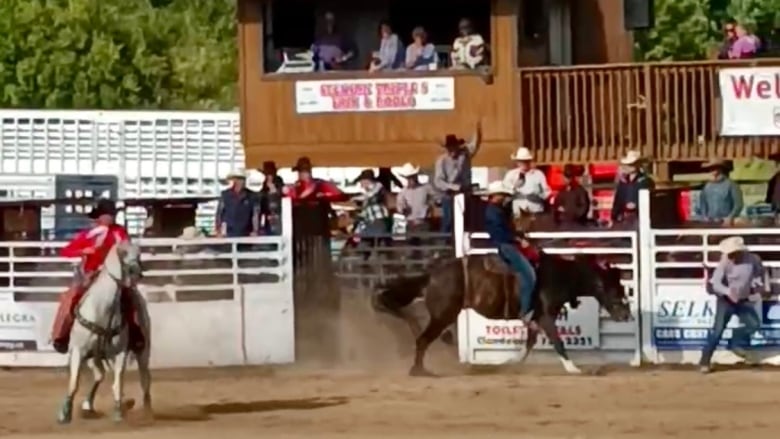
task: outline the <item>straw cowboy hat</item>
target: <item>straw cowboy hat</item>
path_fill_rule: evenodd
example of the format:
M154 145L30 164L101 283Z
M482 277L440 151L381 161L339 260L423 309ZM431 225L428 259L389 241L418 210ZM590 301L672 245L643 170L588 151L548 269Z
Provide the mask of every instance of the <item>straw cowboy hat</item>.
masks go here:
M640 152L635 150L629 150L623 158L620 159L620 163L624 165L632 165L642 160L642 156Z
M511 195L513 194L513 188L503 183L503 181L499 180L498 181L494 181L488 184L488 186L485 192L485 195L496 195L500 194Z
M511 155L510 158L515 161L529 161L533 160L533 155L529 149L525 147L519 147L514 154Z
M719 243L719 250L722 254L726 255L747 250L747 248L742 237L735 236L724 239Z
M420 166L415 166L407 162L401 168L398 172L399 175L406 178L414 176L420 173Z
M204 236L201 230L194 226L188 226L183 229L181 234L179 235L179 239L186 240L193 240L203 238Z
M228 173L226 178L229 179L246 179L247 175L246 171L242 168L238 168L233 170L232 170Z

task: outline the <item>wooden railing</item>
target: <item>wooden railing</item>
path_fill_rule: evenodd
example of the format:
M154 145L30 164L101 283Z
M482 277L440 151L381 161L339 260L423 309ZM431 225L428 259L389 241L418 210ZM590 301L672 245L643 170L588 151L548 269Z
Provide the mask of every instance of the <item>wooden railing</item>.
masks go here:
M538 160L544 162L584 162L600 160L611 161L629 149L641 150L645 156L660 161L683 160L703 160L714 156L731 157L767 156L780 153L780 140L776 137L720 137L719 132L719 100L718 70L725 67L780 66L780 58L745 61L629 64L536 68L519 69L518 76L520 95L520 143L535 150Z

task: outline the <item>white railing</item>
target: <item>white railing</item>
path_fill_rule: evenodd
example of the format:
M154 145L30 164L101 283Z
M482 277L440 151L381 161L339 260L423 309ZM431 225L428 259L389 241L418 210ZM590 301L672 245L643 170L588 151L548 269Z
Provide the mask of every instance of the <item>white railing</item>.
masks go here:
M599 337L591 333L591 339L600 341L592 346L588 358L598 362L613 361L637 364L643 361L653 363L689 363L697 361L714 318L715 300L704 291L707 274L717 263L720 257L717 247L719 241L728 236L741 235L747 240L749 249L761 256L768 271L767 282L774 296L757 304L755 308L762 320L762 327L752 344L761 347L762 361L774 364L780 363L780 303L777 298L780 287L780 230L774 228L730 229L653 229L650 223L650 193L642 190L638 211L643 212L636 231L605 231L532 233L531 237L542 241L555 240L585 240L591 243L588 247L544 247L545 252L557 254L597 254L612 259L631 258L613 265L623 270L624 280L636 320L630 324L613 322L601 312L600 325L587 324L597 315L576 317L581 328L599 328ZM512 361L522 356L522 343L513 343L518 348L510 349L503 346L478 346L477 341L486 325L473 323L487 320L480 316L464 312L459 321L466 324L475 333L461 333L461 360L472 363L498 363ZM459 256L466 255L494 253L495 249L485 243L486 233L465 233L463 214L465 200L456 197L455 250ZM734 362L738 359L727 351L719 349L714 358L716 362ZM734 319L723 336L727 340L739 322ZM491 325L517 326L517 321L491 321Z
M160 238L136 240L143 250L142 260L145 270L139 289L147 300L153 323L153 362L160 367L285 363L294 361L293 258L291 202L284 198L282 208L282 236L189 240ZM72 280L74 260L57 256L57 250L65 244L61 242L0 242L0 315L20 317L7 319L0 326L0 340L16 342L20 346L35 346L34 350L0 352L0 366L57 366L65 363L65 357L54 352L49 343L49 333L59 297ZM273 337L259 337L258 334L273 334Z

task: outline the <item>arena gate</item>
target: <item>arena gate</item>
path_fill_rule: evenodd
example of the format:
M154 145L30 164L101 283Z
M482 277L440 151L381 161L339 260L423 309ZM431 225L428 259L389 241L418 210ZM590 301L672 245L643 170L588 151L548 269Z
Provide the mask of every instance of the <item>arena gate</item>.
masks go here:
M147 299L152 319L152 365L157 368L244 365L295 362L295 334L294 330L292 212L289 200L283 200L283 236L223 239L213 238L186 241L167 238L139 238L146 272L140 290ZM63 366L67 356L54 352L48 340L58 295L64 290L72 275L72 260L51 255L65 243L53 241L0 241L0 286L0 366Z

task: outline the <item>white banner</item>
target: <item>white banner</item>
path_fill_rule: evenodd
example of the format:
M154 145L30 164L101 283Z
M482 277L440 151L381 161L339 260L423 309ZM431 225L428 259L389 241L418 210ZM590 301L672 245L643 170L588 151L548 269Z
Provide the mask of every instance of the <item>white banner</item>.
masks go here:
M409 78L393 78L299 81L295 82L296 92L296 110L298 114L351 112L409 111L430 110L453 110L455 105L454 79L450 77L421 78L411 77Z
M458 323L460 356L462 362L474 364L501 364L520 360L525 352L525 343L527 339L527 327L519 320L494 320L485 318L469 308L461 312ZM559 317L557 323L558 332L566 348L572 350L592 350L600 348L600 310L597 301L591 297L583 297L579 306L575 309L566 308L566 312ZM545 337L540 335L535 348L551 349L550 341Z
M721 102L721 129L720 134L724 136L775 136L780 135L780 67L762 67L760 68L729 68L720 70L719 75Z
M0 303L0 351L37 351L43 348L47 348L48 343L46 325L35 307L27 303L18 303L4 301Z

